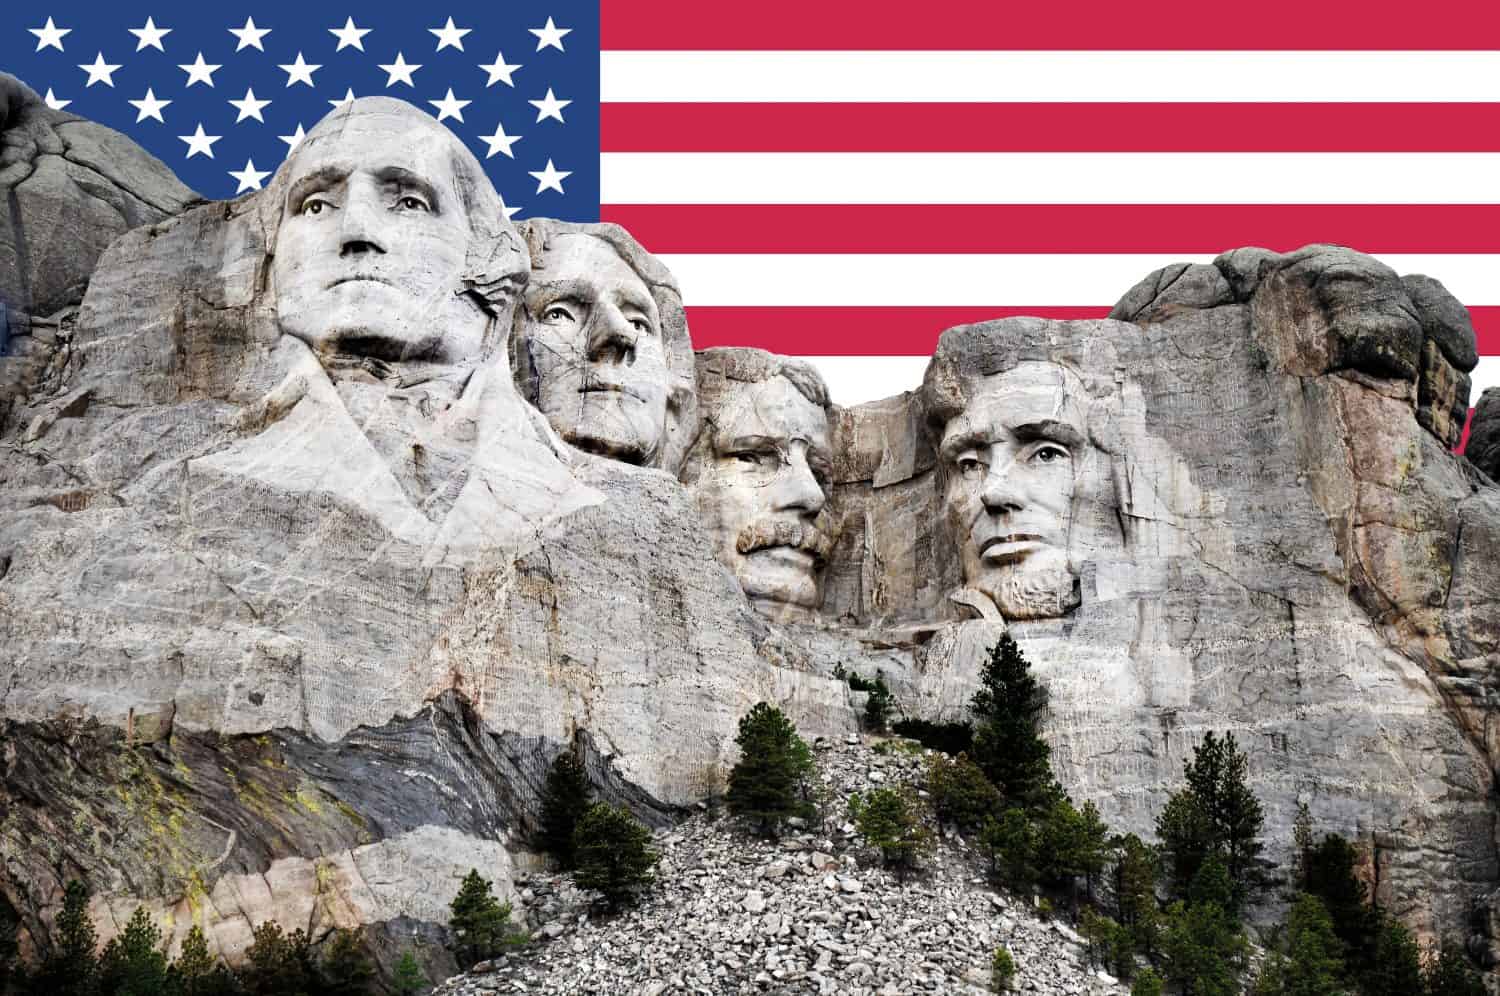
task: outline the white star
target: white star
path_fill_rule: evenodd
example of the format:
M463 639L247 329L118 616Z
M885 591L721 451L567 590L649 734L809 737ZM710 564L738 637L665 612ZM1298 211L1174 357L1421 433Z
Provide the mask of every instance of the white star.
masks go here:
M227 101L239 111L235 122L237 123L251 117L264 124L264 119L261 112L263 108L271 104L270 100L257 99L253 92L253 88L247 88L245 96L242 100L231 99Z
M537 123L549 118L553 118L560 122L565 122L560 111L574 101L570 100L558 100L550 87L543 99L527 101L538 109Z
M95 63L91 65L80 64L79 68L84 70L90 75L85 87L90 87L96 83L101 81L113 88L112 73L120 68L120 66L105 63L101 52L96 55Z
M157 28L152 19L149 15L143 28L127 30L138 37L137 53L147 47L153 47L160 51L165 52L161 40L166 34L171 33L173 29L167 28Z
M346 93L344 97L337 99L327 101L332 107L337 108L353 102L356 98L352 91L352 88L346 88Z
M302 126L298 124L296 131L291 135L278 136L281 141L287 143L288 147L287 154L289 155L300 143L305 137L305 132Z
M70 100L65 100L55 97L51 88L49 88L44 98L46 105L55 110L61 110L73 102Z
M353 47L363 52L362 37L373 29L360 29L355 26L351 16L346 18L346 25L342 28L333 28L327 29L339 39L336 53L346 47Z
M300 50L294 64L283 64L278 67L288 73L288 88L298 82L302 82L310 87L314 86L312 79L312 73L321 68L321 65L311 65L306 63Z
M222 136L210 136L205 134L201 124L199 122L194 135L177 136L183 141L187 143L189 148L186 158L191 158L196 154L201 153L213 159L212 144L220 140Z
M187 88L199 82L203 82L213 88L212 74L219 69L221 65L213 65L205 63L201 50L197 55L194 63L178 66L188 74Z
M412 73L421 68L421 64L410 64L405 62L402 53L398 52L395 63L379 65L379 68L387 72L388 77L387 87L393 86L396 82L403 82L409 86L413 86Z
M256 28L253 17L247 17L244 27L238 29L230 28L229 32L237 37L238 41L236 52L248 47L253 47L263 52L262 38L272 30Z
M486 86L491 86L498 82L503 82L509 86L514 86L511 76L513 72L522 66L506 64L502 52L498 52L494 64L482 64L478 67L490 73Z
M446 47L452 46L463 52L462 38L473 29L460 29L455 27L453 20L450 15L447 20L445 27L427 29L439 39L437 50L440 51Z
M560 51L564 51L562 37L572 31L572 29L558 28L555 24L553 18L549 16L544 27L536 29L527 29L532 33L537 36L538 40L536 51L540 51L547 47L554 47Z
M237 195L248 190L262 190L262 184L265 178L271 175L271 171L256 171L252 160L247 160L246 167L241 171L228 171L228 175L238 181L238 186L235 192Z
M64 35L71 33L72 29L56 27L53 18L49 16L44 27L28 29L29 32L34 34L38 39L35 51L39 51L47 47L52 47L60 52L64 51L61 40Z
M428 100L438 111L438 122L448 117L455 117L460 123L464 123L462 108L468 105L473 101L455 99L451 86L442 100Z
M149 117L155 119L159 122L165 123L160 110L174 102L170 100L160 100L154 97L153 91L149 86L146 95L140 100L131 100L127 102L138 109L138 115L136 120L137 124Z
M509 136L504 133L502 122L498 122L495 131L492 135L479 137L490 146L485 158L487 159L498 153L502 154L510 158L514 158L511 147L515 142L520 140L521 136Z
M530 176L538 180L537 194L549 189L556 190L559 194L564 193L561 182L570 175L572 171L560 171L555 168L550 157L543 171L528 171Z

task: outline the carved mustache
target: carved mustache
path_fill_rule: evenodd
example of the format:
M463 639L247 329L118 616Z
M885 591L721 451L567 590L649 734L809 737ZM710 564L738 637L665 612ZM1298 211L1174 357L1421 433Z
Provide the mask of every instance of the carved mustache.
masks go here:
M780 547L793 548L812 555L816 567L821 568L826 562L836 539L817 524L777 519L759 519L742 528L736 540L736 549L743 556L759 550ZM820 515L818 522L825 522L824 517Z

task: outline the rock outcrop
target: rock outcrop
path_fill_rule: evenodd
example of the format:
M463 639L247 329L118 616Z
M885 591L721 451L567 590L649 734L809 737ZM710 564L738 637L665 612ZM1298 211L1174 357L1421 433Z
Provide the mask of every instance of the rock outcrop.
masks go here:
M1321 245L1284 255L1249 248L1149 275L1102 321L1001 320L949 330L923 383L902 396L847 410L825 407L811 378L756 352L717 351L698 366L754 403L710 401L702 433L756 411L763 425L698 439L688 475L708 459L795 469L801 504L760 504L742 476L690 491L671 472L697 399L612 378L660 329L677 289L632 240L553 233L568 279L525 301L534 249L503 221L474 158L428 117L389 99L364 99L329 116L262 192L133 227L100 256L81 306L39 364L21 365L0 428L0 834L6 857L0 892L23 919L26 944L44 945L66 878L89 878L110 917L147 901L180 937L195 920L232 956L267 915L297 926L432 927L470 865L508 889L529 854L540 774L562 748L578 743L601 790L658 823L721 788L737 720L757 700L780 703L809 738L852 732L860 699L833 672L886 673L907 716L962 719L984 652L1007 629L1051 686L1050 738L1063 782L1119 828L1145 834L1205 731L1232 729L1253 758L1252 783L1266 808L1269 872L1286 867L1295 807L1362 844L1378 899L1429 938L1456 934L1492 958L1496 891L1494 673L1500 650L1500 488L1451 450L1461 432L1476 355L1466 313L1433 278L1397 275L1365 255ZM522 383L561 368L586 393L629 395L544 416L517 394L509 336L540 322L556 323L530 341L565 345L589 364L532 362ZM778 521L721 528L710 503L731 498ZM763 542L796 576L735 567ZM797 613L757 612L747 594L794 606ZM393 169L423 182L388 191Z

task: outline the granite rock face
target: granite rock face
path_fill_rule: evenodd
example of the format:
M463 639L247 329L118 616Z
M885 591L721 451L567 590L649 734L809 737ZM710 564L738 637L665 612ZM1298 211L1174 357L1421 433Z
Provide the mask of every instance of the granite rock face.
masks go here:
M1465 454L1474 465L1493 480L1500 476L1500 390L1492 389L1485 390L1475 405L1468 444L1465 448Z
M931 720L962 719L984 655L1003 629L1013 633L1052 691L1049 733L1064 784L1120 828L1145 834L1205 731L1231 729L1250 752L1273 874L1286 867L1296 804L1307 802L1317 827L1359 840L1379 899L1429 938L1456 934L1491 955L1496 885L1494 672L1500 653L1500 488L1451 450L1461 431L1476 353L1466 313L1433 278L1398 275L1362 254L1322 245L1283 255L1250 248L1148 275L1100 322L1006 319L949 330L922 384L898 397L842 411L820 399L815 376L755 350L706 352L688 388L676 283L623 232L538 222L513 230L473 156L429 117L395 101L365 98L325 118L263 191L130 228L99 259L82 302L39 364L22 366L0 429L0 836L7 856L0 891L41 947L68 877L90 879L108 924L144 900L181 936L195 920L231 955L266 916L293 926L434 929L463 871L478 865L504 889L527 866L542 773L561 749L576 744L602 791L659 825L723 786L738 718L760 699L781 704L808 738L853 732L860 700L833 671L885 672L902 713ZM548 370L617 398L545 402ZM740 563L766 550L779 574Z

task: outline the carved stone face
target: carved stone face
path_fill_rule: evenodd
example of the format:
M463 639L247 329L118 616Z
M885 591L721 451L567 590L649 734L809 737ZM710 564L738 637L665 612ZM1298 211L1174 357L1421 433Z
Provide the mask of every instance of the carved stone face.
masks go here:
M664 442L670 381L660 317L649 287L605 241L583 233L557 236L540 255L524 297L527 312L524 340L537 381L537 406L565 439L579 448L634 464L651 464Z
M826 411L800 393L787 378L776 375L763 382L732 385L721 394L717 411L704 414L714 422L710 445L695 490L704 522L709 523L718 559L734 572L746 596L762 611L775 616L785 606L813 609L821 603L821 574L832 544L820 518L825 505L831 461Z
M1068 551L1076 484L1075 465L1081 465L1087 438L1083 417L1082 386L1059 365L1042 362L1024 362L1001 374L983 379L963 412L946 423L941 442L947 521L959 545L966 584L987 594L1008 619L1045 618L1065 614L1079 603Z
M329 118L300 144L288 165L287 194L271 270L282 332L300 338L321 354L346 353L388 360L462 361L479 354L485 317L458 293L471 231L452 170L453 136L419 111L382 108Z

